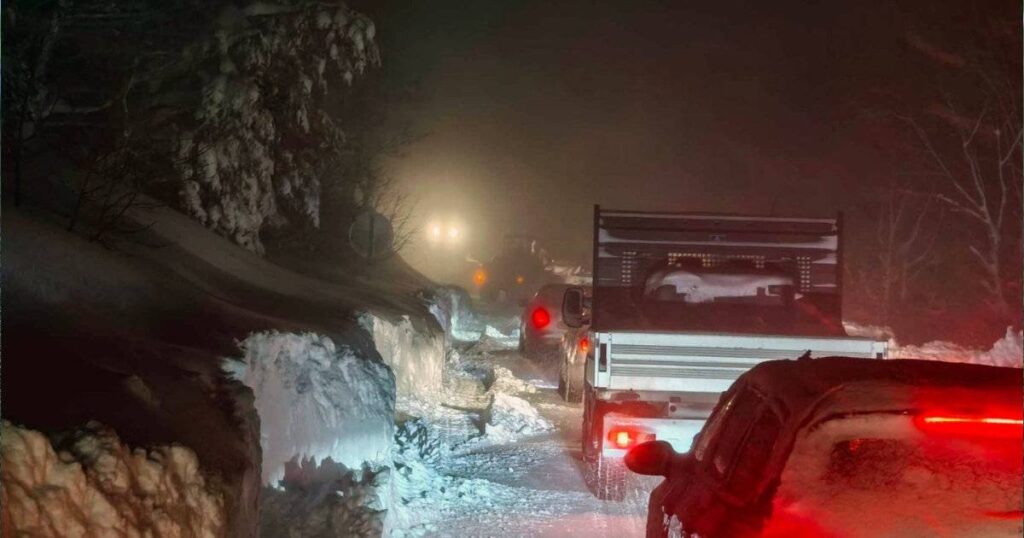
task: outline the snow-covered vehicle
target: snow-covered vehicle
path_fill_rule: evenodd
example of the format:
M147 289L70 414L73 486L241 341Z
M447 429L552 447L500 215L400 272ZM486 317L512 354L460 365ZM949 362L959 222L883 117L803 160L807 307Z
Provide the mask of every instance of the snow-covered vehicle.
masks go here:
M646 537L687 536L743 538L752 536L800 538L835 537L974 536L1020 536L1024 532L1022 446L1022 369L916 360L866 361L847 357L763 362L739 378L721 399L688 454L677 454L668 442L654 441L638 445L625 456L629 468L642 474L667 477L651 494Z
M649 439L667 440L678 452L687 450L721 394L744 372L762 361L803 356L844 356L873 359L886 356L886 342L846 336L841 320L841 219L833 218L759 217L697 213L656 213L595 209L592 297L588 302L581 288L569 288L563 300L563 321L572 328L590 324L583 388L583 453L589 482L599 498L618 499L624 495L626 472L621 458L630 447Z

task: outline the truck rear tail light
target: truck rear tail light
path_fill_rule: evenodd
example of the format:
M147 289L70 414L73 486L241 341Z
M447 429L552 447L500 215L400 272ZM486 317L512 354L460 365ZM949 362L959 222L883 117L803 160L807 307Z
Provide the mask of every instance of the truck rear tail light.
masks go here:
M580 351L584 354L588 353L590 348L590 343L588 337L581 337L578 344Z
M1008 437L1024 437L1024 418L1011 416L972 416L945 414L923 414L915 417L915 425L923 431L930 433L969 436Z
M536 329L542 329L550 323L550 314L544 307L537 307L531 314L531 321Z
M627 449L633 446L646 442L656 440L656 435L652 433L642 432L637 432L626 429L617 428L613 429L609 432L608 439L613 447L620 449Z

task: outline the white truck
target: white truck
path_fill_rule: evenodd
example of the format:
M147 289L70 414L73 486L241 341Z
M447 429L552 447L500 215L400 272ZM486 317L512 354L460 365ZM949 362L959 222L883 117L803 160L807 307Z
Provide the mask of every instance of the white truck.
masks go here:
M624 497L626 472L621 458L631 446L653 439L669 441L677 452L686 452L720 396L738 376L763 360L839 356L874 359L886 356L886 342L847 336L842 326L841 218L789 218L696 213L657 213L594 208L594 272L591 298L580 288L569 288L563 299L563 319L571 328L590 323L588 352L583 373L583 454L590 484L599 498L614 500Z

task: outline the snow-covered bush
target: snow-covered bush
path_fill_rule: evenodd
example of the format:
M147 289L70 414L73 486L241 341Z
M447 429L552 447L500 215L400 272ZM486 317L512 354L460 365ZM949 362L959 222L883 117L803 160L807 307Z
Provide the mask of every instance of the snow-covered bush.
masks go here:
M390 489L390 468L375 469L367 467L351 470L328 459L318 464L308 460L288 463L280 489L266 488L262 492L260 536L264 538L292 538L338 536L376 538L384 533Z
M239 344L245 356L240 360L228 359L223 366L229 374L253 390L256 409L260 419L263 484L275 486L285 477L286 464L310 459L315 463L331 460L350 469L361 469L365 464L384 465L389 461L394 431L395 378L385 364L346 345L337 345L328 337L311 333L297 334L272 331L252 334Z
M132 449L122 444L113 430L93 422L58 439L55 446L40 432L22 428L3 420L0 427L0 509L4 523L3 536L49 537L54 536L148 536L156 538L223 536L225 531L224 494L217 489L217 481L204 477L195 453L188 448L176 445Z
M240 8L228 4L218 15L215 33L186 49L187 63L200 68L202 100L192 125L182 126L177 138L178 171L182 180L180 199L186 210L205 225L251 250L262 253L260 231L265 225L304 224L319 226L321 175L335 161L345 136L326 109L328 96L379 60L373 22L340 3L282 0L273 3L253 2Z

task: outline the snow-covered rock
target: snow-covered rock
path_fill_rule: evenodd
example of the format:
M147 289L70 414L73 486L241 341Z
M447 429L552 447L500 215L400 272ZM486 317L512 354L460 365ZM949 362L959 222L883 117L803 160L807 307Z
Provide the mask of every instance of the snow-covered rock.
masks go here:
M226 372L252 389L261 425L262 479L264 484L275 486L284 478L287 462L311 459L316 464L329 459L351 469L363 468L364 464L385 465L390 461L394 430L395 378L387 366L347 345L337 345L328 337L312 333L295 334L272 331L252 334L239 344L244 354L241 360L229 359L223 364Z
M371 314L363 314L360 318L360 322L366 330L372 334L375 347L383 360L394 372L398 395L402 397L409 396L423 398L435 398L442 389L445 358L445 344L443 335L423 327L415 327L408 316L403 316L397 323Z
M0 425L0 509L4 523L4 535L31 537L101 537L111 536L169 538L186 537L219 537L225 534L225 506L223 493L217 489L217 481L205 477L194 452L180 445L160 446L132 449L122 443L112 430L94 422L57 440L56 447L41 433L3 421Z

